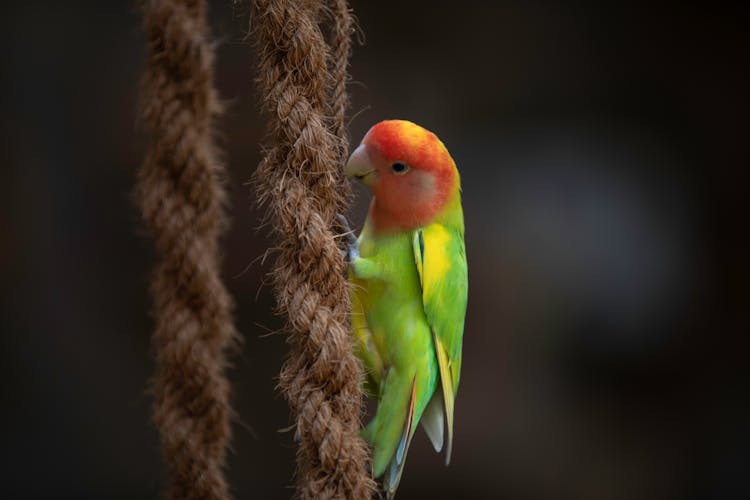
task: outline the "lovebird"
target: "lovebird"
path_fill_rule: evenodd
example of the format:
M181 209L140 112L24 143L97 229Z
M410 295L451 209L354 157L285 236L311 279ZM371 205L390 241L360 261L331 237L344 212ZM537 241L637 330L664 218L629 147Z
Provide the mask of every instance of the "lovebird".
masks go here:
M377 478L385 473L383 486L388 498L393 498L400 480L411 440L420 422L437 452L442 450L447 430L446 466L452 451L454 402L460 378L462 343L468 288L459 174L454 161L444 145L435 134L409 121L389 120L374 125L351 155L345 167L347 177L357 179L370 188L373 195L368 214L359 238L355 238L349 229L348 269L352 304L352 326L356 351L367 371L367 389L378 401L376 414L361 433L373 450L373 476Z

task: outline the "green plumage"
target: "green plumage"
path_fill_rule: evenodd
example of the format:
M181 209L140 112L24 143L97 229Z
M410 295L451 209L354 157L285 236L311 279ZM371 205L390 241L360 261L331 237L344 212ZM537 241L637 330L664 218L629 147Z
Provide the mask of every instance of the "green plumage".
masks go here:
M437 451L443 446L443 414L447 419L448 441L447 460L449 460L452 437L453 405L460 374L462 340L467 297L467 272L463 233L463 218L459 193L457 189L453 197L433 222L418 230L381 235L376 233L369 218L358 240L360 253L350 264L353 310L352 324L357 341L357 351L368 372L368 386L378 401L376 415L363 431L363 435L373 448L373 473L376 478L388 470L385 482L387 494L393 495L400 478L409 444L420 420L425 415L424 426Z

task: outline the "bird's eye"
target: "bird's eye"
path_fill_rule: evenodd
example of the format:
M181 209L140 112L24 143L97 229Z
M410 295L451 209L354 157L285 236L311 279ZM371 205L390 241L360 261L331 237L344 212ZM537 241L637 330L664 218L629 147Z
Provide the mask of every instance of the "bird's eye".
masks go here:
M409 166L401 162L396 162L391 165L391 168L392 172L399 175L404 174L410 170Z

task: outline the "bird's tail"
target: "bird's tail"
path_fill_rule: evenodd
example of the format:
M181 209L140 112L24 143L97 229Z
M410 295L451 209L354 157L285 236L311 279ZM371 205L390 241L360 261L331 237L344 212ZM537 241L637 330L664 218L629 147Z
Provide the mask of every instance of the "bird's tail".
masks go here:
M405 461L409 446L415 430L415 413L416 391L416 377L415 375L412 385L411 395L407 414L402 436L400 440L397 448L387 468L384 479L384 489L389 500L394 497L403 472Z

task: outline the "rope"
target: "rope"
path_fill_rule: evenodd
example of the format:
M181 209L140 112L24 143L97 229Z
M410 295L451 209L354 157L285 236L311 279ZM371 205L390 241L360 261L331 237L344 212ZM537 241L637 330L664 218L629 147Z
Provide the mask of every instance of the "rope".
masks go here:
M153 340L156 356L153 417L161 435L162 446L169 473L167 499L226 499L230 497L222 470L230 434L228 393L229 384L224 375L226 363L224 352L234 335L231 313L231 300L220 279L220 262L217 241L222 226L225 195L220 182L223 172L212 137L212 124L221 109L213 83L213 49L208 40L205 0L147 0L141 5L149 53L144 75L142 120L153 138L138 176L137 195L143 217L155 239L159 260L153 277L151 289L156 325Z
M346 91L348 63L348 59L351 51L351 36L353 29L353 19L346 0L333 0L332 15L334 24L332 36L332 49L329 64L331 71L330 81L332 86L329 108L329 113L332 118L332 128L334 135L338 138L340 143L339 160L342 165L346 161L348 153L348 145L346 129L346 112L348 105L348 95ZM344 181L343 185L348 188L349 183Z
M352 350L348 318L350 306L343 259L335 238L336 214L343 210L347 195L340 167L347 150L344 117L346 109L346 59L349 53L352 19L345 0L336 1L334 7L333 50L328 47L319 26L324 10L321 0L255 0L253 13L255 34L259 53L259 78L264 108L269 117L269 138L265 156L256 172L257 193L278 236L278 256L272 274L279 308L288 318L290 355L281 372L280 387L290 405L296 426L298 495L303 498L371 498L376 488L369 473L368 448L359 436L361 405L361 368Z

